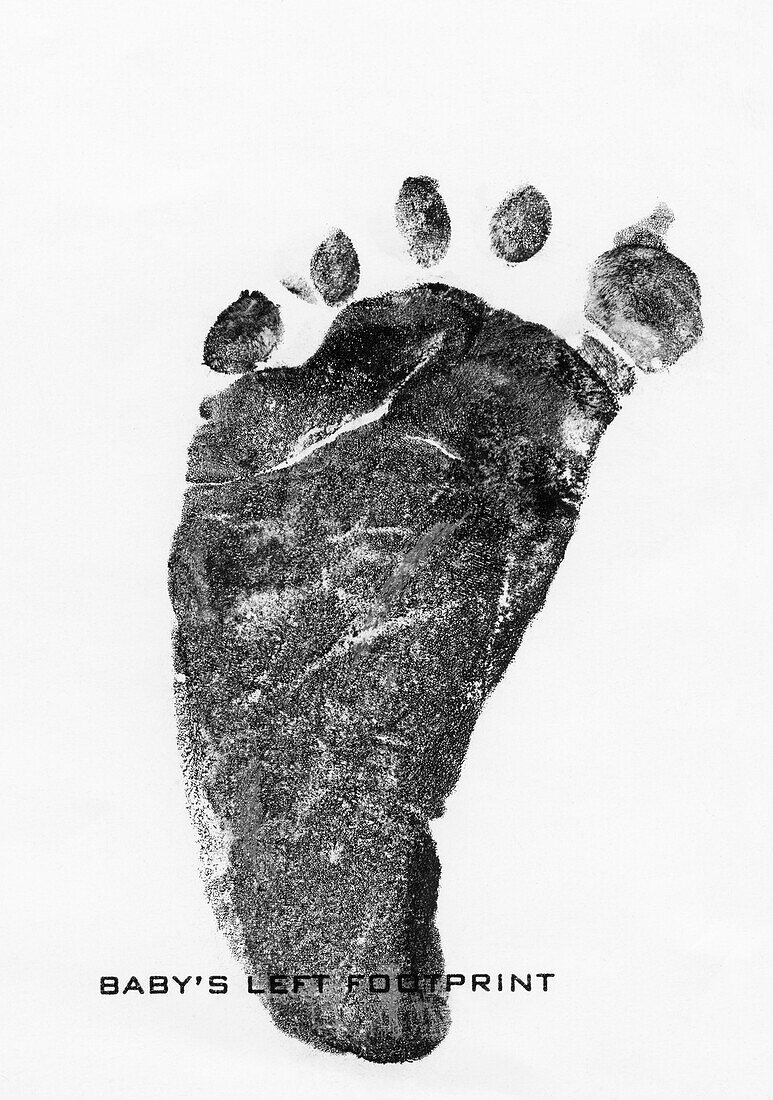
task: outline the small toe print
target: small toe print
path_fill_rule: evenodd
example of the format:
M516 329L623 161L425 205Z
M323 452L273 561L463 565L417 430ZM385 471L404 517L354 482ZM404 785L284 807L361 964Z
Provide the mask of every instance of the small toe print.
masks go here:
M342 230L336 229L317 247L312 257L310 268L311 280L327 305L338 305L350 298L358 286L360 271L358 256L351 240Z
M451 223L446 205L438 190L437 180L426 176L407 177L401 186L395 209L398 228L405 240L411 257L422 266L431 266L443 258L450 244Z
M543 247L550 233L552 218L550 205L544 195L530 184L508 194L493 215L490 227L491 246L496 255L510 264L522 262L531 258Z
M279 308L259 291L250 292L245 289L238 299L221 312L207 335L204 346L203 360L206 366L217 372L237 374L248 372L267 360L282 338L283 330Z

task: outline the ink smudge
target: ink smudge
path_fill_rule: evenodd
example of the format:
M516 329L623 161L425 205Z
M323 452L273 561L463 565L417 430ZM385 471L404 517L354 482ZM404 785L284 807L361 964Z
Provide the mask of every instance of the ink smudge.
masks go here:
M309 304L314 304L317 300L313 289L306 280L300 277L288 277L281 280L282 285L291 293Z
M665 249L665 235L674 220L673 212L665 204L661 203L655 209L651 215L617 233L614 239L614 246L635 245L641 245Z

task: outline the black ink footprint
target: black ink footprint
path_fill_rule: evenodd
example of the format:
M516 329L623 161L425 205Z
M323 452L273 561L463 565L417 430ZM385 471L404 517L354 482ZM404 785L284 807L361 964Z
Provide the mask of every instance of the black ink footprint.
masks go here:
M214 370L243 373L227 390L202 404L203 423L190 447L187 494L170 561L170 590L178 624L175 641L179 736L191 812L199 833L207 892L218 919L281 1028L317 1046L382 1062L423 1057L444 1037L449 1021L443 969L434 917L440 869L429 827L455 785L481 705L501 678L546 593L572 533L596 448L639 367L647 371L672 363L701 336L699 289L692 271L667 251L661 237L668 220L662 209L627 231L591 269L586 311L589 327L579 354L545 328L488 305L472 293L436 282L357 301L338 311L318 351L300 366L263 366L283 336L278 308L263 293L246 291L217 318L205 342L205 360ZM424 267L440 260L450 244L450 219L434 179L406 179L396 203L397 222L412 257ZM530 186L507 196L491 220L491 247L508 263L524 261L545 244L552 223L547 199ZM355 247L346 234L337 230L314 253L309 276L326 304L338 305L353 295L360 275ZM385 975L390 991L376 994L352 975ZM290 288L308 299L311 289L302 282ZM328 978L295 983L300 974Z

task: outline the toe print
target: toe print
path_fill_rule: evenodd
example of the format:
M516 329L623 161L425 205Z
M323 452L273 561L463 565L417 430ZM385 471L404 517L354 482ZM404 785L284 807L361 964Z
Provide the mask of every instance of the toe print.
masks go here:
M399 230L407 243L409 254L420 266L428 267L440 261L446 253L450 242L451 223L446 205L438 190L437 181L429 177L408 177L401 186L396 205L396 218Z
M661 205L647 218L617 234L614 248L600 256L591 269L585 316L622 349L640 369L651 372L673 364L700 339L702 332L699 284L691 269L667 250L663 237L673 218L672 211Z
M204 348L204 363L215 371L223 373L241 373L248 372L267 360L282 338L283 330L278 307L259 291L251 292L244 290L240 297L219 315L206 338Z
M493 215L490 227L491 246L496 255L510 264L520 263L531 258L544 246L550 233L552 218L550 206L544 195L532 186L526 186L509 194L502 202Z
M592 267L586 309L589 328L580 353L542 326L490 306L476 294L435 281L349 303L336 315L316 353L299 365L251 369L265 360L281 334L278 311L263 294L246 292L221 314L206 340L205 359L213 369L244 373L230 387L202 404L203 423L190 446L187 494L170 559L170 592L176 616L175 673L179 738L191 814L199 833L206 890L222 930L257 983L272 975L328 975L288 994L257 984L277 1025L292 1035L327 1051L348 1052L382 1063L426 1056L449 1030L448 986L429 977L443 975L444 963L435 917L440 868L430 828L457 782L476 721L544 600L574 529L597 447L640 366L672 362L698 339L701 326L698 284L689 268L668 252L662 238L669 219L661 208L618 239ZM446 250L450 221L432 180L413 176L401 189L397 219L416 259L423 265ZM496 213L491 234L496 253L513 264L543 246L551 214L545 198L529 187L509 196ZM313 255L311 276L325 303L335 306L354 293L360 272L353 244L339 229ZM352 975L383 975L377 996Z
M349 237L342 230L336 229L316 248L311 261L310 270L312 281L325 302L329 305L341 304L353 295L359 283L360 270L358 257L353 244Z

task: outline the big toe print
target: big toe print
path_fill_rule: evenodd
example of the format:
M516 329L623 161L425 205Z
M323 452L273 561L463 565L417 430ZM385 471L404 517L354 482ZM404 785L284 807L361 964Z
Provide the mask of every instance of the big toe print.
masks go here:
M662 219L652 216L601 257L592 273L587 306L589 329L580 354L546 329L441 281L351 302L360 274L355 246L343 230L334 231L314 253L308 275L324 301L307 308L339 308L318 351L298 367L265 365L282 335L278 307L265 294L245 292L217 318L206 344L209 366L242 374L229 388L202 404L203 420L189 449L189 485L170 560L170 589L177 620L175 648L179 736L191 814L199 832L206 889L221 926L281 1028L326 1050L352 1052L375 1061L404 1061L424 1056L440 1042L450 1025L442 954L434 917L440 869L429 825L453 790L481 707L504 673L545 596L575 526L593 456L639 366L673 362L700 334L699 295L693 273L665 250ZM451 244L451 220L433 179L411 176L397 195L396 218L410 255L425 267L441 261ZM509 194L491 220L491 246L506 263L521 263L549 244L550 206L534 187ZM316 302L306 281L288 289ZM356 976L380 975L373 988Z

